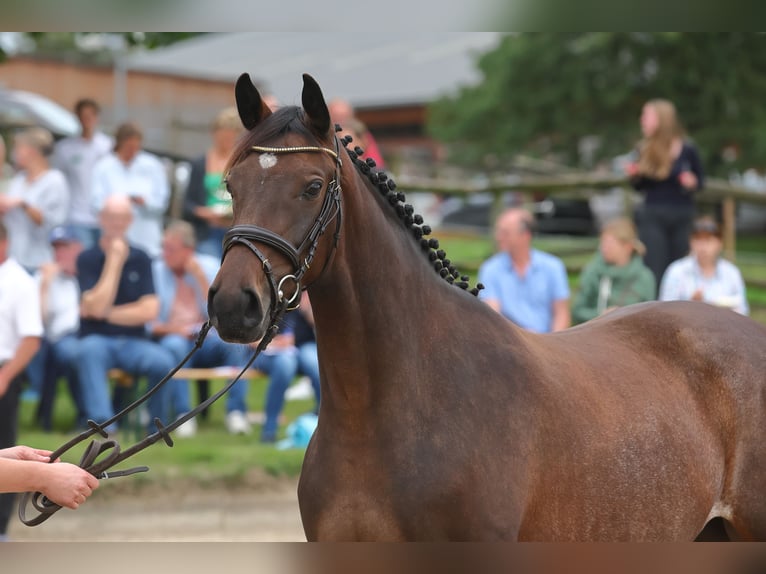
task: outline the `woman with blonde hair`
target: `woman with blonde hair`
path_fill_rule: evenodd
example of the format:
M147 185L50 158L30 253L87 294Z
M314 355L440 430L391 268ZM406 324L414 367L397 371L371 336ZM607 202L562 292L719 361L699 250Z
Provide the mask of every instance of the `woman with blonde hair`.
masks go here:
M675 106L667 100L653 98L644 105L640 121L643 138L638 146L637 161L627 164L626 171L634 188L643 193L646 201L636 212L636 220L641 240L646 246L645 264L653 271L657 284L670 263L686 255L689 250L689 236L695 213L693 193L702 187L704 180L703 170L697 149L687 138L677 116Z
M222 244L223 236L231 221L231 199L223 185L223 172L236 143L243 132L243 127L236 108L232 107L221 110L211 125L211 145L204 154L192 162L189 182L184 201L184 218L194 225L198 251L219 258L222 254Z
M645 253L645 247L639 239L633 222L627 218L618 218L608 222L602 229L600 240L599 251L583 270L580 280L580 286L572 307L573 322L578 323L587 321L615 308L641 302L655 300L656 284L653 273L643 264L642 257Z

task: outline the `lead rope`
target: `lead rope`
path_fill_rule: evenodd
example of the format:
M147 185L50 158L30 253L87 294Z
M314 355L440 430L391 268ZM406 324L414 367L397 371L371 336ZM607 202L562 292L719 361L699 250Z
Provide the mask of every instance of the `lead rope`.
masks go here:
M174 444L170 433L214 403L234 385L250 367L257 357L268 345L279 330L279 322L290 304L284 299L279 301L271 319L270 325L251 358L234 379L230 381L220 390L183 416L166 427L157 417L153 421L158 430L122 452L117 440L111 439L104 441L93 440L89 443L78 465L99 479L115 478L148 471L149 467L141 466L108 472L113 467L162 439L170 448ZM181 362L172 370L153 388L109 420L100 424L91 420L87 421L90 428L58 448L50 457L51 462L56 460L63 454L96 433L100 434L103 438L108 438L105 428L122 418L144 402L176 373L201 346L211 326L207 321L196 340L193 348ZM62 508L39 491L23 493L19 503L18 515L21 522L28 526L35 526L41 524ZM29 504L39 513L28 519L26 509Z

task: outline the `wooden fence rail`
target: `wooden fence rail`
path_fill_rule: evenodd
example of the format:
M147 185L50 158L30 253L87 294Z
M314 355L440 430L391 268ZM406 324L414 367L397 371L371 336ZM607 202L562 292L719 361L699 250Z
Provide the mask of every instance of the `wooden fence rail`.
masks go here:
M554 176L511 176L491 178L481 183L465 182L400 175L395 177L398 188L405 192L428 192L443 196L467 197L481 193L491 193L494 197L492 210L493 220L502 208L504 194L508 192L520 193L530 201L534 194L544 193L548 195L575 198L589 198L596 194L617 188L623 190L626 210L631 211L634 203L631 199L634 192L625 177L599 174L561 174ZM736 244L736 208L738 202L766 205L766 195L720 179L708 178L705 183L705 188L696 195L697 203L721 204L722 227L724 246L727 257L734 259Z

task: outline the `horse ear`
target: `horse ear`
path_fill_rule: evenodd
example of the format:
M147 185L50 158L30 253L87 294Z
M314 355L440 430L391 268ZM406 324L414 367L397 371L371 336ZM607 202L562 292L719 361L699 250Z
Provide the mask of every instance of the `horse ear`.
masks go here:
M309 74L303 74L304 87L302 93L302 104L310 120L313 131L320 136L326 136L330 128L330 115L319 85Z
M235 88L235 96L238 112L241 120L244 126L247 130L251 130L262 120L272 113L270 108L266 105L257 89L251 80L249 74L243 73L237 80Z

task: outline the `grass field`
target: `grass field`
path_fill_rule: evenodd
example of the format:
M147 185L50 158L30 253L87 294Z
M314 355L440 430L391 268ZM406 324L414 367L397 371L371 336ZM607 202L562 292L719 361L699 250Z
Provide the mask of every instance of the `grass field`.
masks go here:
M192 480L204 486L243 484L251 468L260 468L272 475L295 476L299 474L304 454L302 450L278 450L272 445L263 445L258 442L259 427L255 427L251 436L232 436L227 433L223 424L225 398L211 407L208 420L201 421L198 435L192 438L177 441L172 450L160 443L154 445L121 466L148 465L152 472L121 479L139 485L172 477ZM33 404L22 403L19 442L37 447L54 449L73 436L74 411L66 389L62 385L54 414L55 433L43 433L33 426ZM441 244L460 271L469 275L473 284L480 263L494 252L491 239L436 233ZM570 283L573 289L577 288L578 276L576 270L589 260L597 247L597 237L549 237L536 239L536 247L561 255L570 271ZM738 240L738 261L746 280L766 280L766 237L749 237ZM748 285L748 296L755 319L766 325L766 288ZM261 378L250 383L248 402L251 411L262 411L266 380ZM285 425L301 414L313 410L313 400L286 401L285 422L281 427L283 434ZM76 463L82 451L81 447L77 452L65 459ZM123 436L120 441L124 448L129 447L131 436Z

